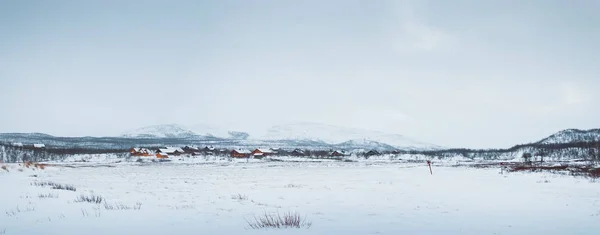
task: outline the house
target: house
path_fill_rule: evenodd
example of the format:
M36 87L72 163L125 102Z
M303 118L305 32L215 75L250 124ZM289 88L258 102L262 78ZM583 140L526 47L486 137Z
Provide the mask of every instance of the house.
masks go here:
M248 150L239 149L235 150L234 148L231 153L231 157L236 158L246 158L250 156L251 154L252 153Z
M211 155L215 154L216 151L217 153L217 149L216 149L212 146L205 146L205 147L199 150L199 152L204 154L207 155Z
M199 149L195 147L186 146L181 149L186 153L191 154L195 154L200 152L200 150Z
M133 148L129 150L131 151L130 152L131 156L153 156L153 154L151 150L150 149L142 148Z
M15 147L22 147L25 146L21 143L12 143L11 145Z
M40 149L42 149L46 148L45 144L33 144L33 148Z
M294 149L291 153L292 156L305 156L306 154L303 150L299 149Z
M157 153L156 152L156 157L160 159L165 159L169 158L169 155L165 153L159 153L161 152Z
M274 155L279 153L281 150L280 148L270 148L270 150Z
M261 157L273 155L275 154L275 152L269 149L261 149L259 148L252 151L251 155L257 157Z
M332 152L329 155L333 157L338 157L345 156L345 153L342 151L336 150Z
M369 152L365 153L365 156L369 157L372 156L381 155L381 153L376 150L370 150Z
M159 153L163 153L169 155L179 155L185 153L185 151L183 149L174 147L167 147L165 148L160 148L155 152Z

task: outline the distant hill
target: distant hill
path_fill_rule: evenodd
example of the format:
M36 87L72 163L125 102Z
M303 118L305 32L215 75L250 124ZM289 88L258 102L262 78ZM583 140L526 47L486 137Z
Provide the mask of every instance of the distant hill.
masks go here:
M596 142L600 141L600 129L581 130L577 129L568 129L556 133L546 138L545 138L538 142L535 143L540 144L562 144L580 142Z
M267 134L259 139L278 140L310 140L328 142L326 143L350 146L355 146L352 144L358 144L358 146L382 146L386 145L391 148L408 149L418 149L422 150L441 149L442 147L436 145L415 140L406 136L375 131L329 125L317 123L303 122L294 123L274 126L267 130Z

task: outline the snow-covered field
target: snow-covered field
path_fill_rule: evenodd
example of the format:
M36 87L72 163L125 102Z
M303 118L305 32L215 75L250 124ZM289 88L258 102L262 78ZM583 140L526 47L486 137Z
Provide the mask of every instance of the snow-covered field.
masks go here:
M8 164L8 172L0 170L1 197L0 202L0 234L254 234L516 234L596 234L600 227L600 184L581 178L538 173L532 174L517 173L501 175L498 169L478 169L459 167L434 167L432 176L424 164L351 162L252 162L225 162L209 164L135 163L111 164L107 166L80 165L76 167L50 166L43 170L26 168L21 172L17 164ZM290 212L297 212L313 223L309 229L263 230L249 229L246 220L263 213ZM101 203L74 202L82 195L101 195L109 206L127 206L129 210L109 210ZM76 192L36 186L31 183L48 181L76 186Z

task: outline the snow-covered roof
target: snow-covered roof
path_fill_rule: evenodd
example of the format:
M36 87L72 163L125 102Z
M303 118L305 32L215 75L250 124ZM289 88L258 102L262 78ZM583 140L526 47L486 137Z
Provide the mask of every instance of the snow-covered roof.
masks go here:
M186 146L187 149L198 150L200 149L198 147Z
M21 143L12 143L13 146L19 147L23 147L23 144Z
M159 148L159 151L163 153L170 154L177 152L183 153L184 152L181 148L173 147L168 147L164 148Z
M150 153L151 151L149 149L143 148L133 148L134 151L138 153Z
M269 149L262 149L261 148L257 149L257 150L263 153L273 153L273 151Z
M45 144L33 144L33 147L36 148L45 148Z
M236 151L237 153L244 154L248 154L252 153L248 150L244 149L236 149L238 150L233 150Z
M265 153L260 152L262 153L254 153L253 156L261 156Z

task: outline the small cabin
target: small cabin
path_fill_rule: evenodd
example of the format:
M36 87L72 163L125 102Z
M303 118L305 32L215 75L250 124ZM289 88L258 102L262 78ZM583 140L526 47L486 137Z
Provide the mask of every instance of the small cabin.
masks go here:
M275 152L269 149L254 149L256 150L252 151L251 155L257 157L262 157L267 156L274 155Z
M305 150L304 152L302 149L294 149L291 153L292 156L306 156Z
M252 153L248 150L239 149L235 150L234 148L231 153L231 157L236 158L248 158L251 154Z
M156 156L157 158L162 159L168 159L169 157L169 155L165 153L157 153Z
M185 151L183 149L174 147L167 147L165 148L160 148L155 152L159 153L163 153L169 155L180 155L185 153Z
M381 153L379 151L375 150L370 150L369 152L365 153L365 156L370 157L370 156L374 156L381 155Z
M33 144L33 148L38 149L44 149L46 148L45 144Z
M200 152L200 150L198 148L189 146L186 146L182 148L183 151L188 154L195 154Z
M131 149L130 150L130 155L133 156L153 156L153 154L151 150L150 149L142 148L133 148Z
M339 151L337 150L332 152L331 151L330 156L335 157L339 157L346 156L346 155L343 151Z

